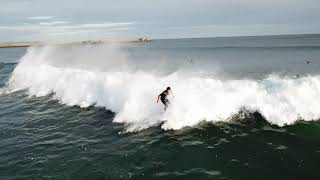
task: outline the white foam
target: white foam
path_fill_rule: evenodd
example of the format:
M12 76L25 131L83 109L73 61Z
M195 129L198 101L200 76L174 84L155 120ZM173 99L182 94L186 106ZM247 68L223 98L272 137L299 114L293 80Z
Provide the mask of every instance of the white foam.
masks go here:
M188 126L193 126L202 121L216 122L221 121L227 121L243 107L253 111L257 110L271 123L281 126L293 123L299 119L310 120L320 119L320 76L310 76L297 79L284 78L274 75L262 80L223 80L216 77L205 77L191 73L192 76L177 71L166 75L158 75L150 71L135 69L131 70L125 54L115 47L96 46L98 47L72 47L70 52L63 48L52 47L30 48L15 69L9 81L9 91L28 89L29 94L33 96L43 96L53 93L54 98L65 104L86 107L90 105L101 106L116 112L114 122L127 124L128 131L144 129L158 124L162 121L165 121L161 128L168 129L178 129ZM174 96L168 110L163 113L163 105L155 103L157 96L166 86L171 86ZM92 55L82 56L84 50Z

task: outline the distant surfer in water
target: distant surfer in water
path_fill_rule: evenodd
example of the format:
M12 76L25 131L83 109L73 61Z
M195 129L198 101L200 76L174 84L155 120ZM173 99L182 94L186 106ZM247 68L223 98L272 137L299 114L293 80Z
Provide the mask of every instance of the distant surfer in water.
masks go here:
M168 106L170 103L170 102L167 97L168 95L172 93L171 90L170 86L169 88L168 86L165 91L164 91L160 94L159 95L157 99L157 104L159 100L160 99L162 103L163 103L165 107L164 106L164 110L166 110Z

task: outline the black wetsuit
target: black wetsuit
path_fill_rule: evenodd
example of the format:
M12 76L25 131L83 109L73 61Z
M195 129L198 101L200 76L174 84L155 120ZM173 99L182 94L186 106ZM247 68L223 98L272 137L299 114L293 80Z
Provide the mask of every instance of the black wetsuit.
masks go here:
M165 105L165 107L169 106L167 105L170 104L169 99L168 101L167 97L169 94L169 90L167 90L163 91L160 95L159 94L161 102Z

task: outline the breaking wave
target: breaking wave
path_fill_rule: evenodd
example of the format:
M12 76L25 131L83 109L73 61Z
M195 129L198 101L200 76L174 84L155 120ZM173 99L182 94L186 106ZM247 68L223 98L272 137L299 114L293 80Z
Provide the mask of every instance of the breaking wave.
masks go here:
M280 126L291 124L300 119L308 121L319 119L320 115L320 76L308 76L299 78L281 77L273 74L261 80L251 79L220 79L218 76L191 72L192 68L184 71L183 65L171 72L162 73L161 66L155 66L158 62L152 63L145 61L135 62L129 58L126 53L116 46L97 45L93 46L68 46L31 47L27 52L13 72L8 84L9 92L27 89L30 96L45 96L53 93L53 98L64 104L85 107L91 106L104 107L116 113L114 122L127 124L127 131L133 131L143 129L161 124L162 129L178 129L188 126L193 126L202 121L214 122L223 121L228 121L243 108L252 111L257 111L263 115L268 122ZM165 113L162 104L156 104L157 95L168 85L173 89L172 103Z

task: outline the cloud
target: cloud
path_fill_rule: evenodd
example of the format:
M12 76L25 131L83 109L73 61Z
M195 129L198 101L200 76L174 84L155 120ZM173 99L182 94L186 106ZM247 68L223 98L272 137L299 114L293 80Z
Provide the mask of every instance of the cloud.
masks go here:
M122 22L118 23L108 23L92 24L82 24L81 27L88 28L108 28L112 27L127 26L132 25L135 23L133 22Z
M68 24L71 22L65 21L52 21L50 22L41 22L38 24L45 26L51 26L64 24Z
M132 22L114 22L78 24L72 24L71 22L63 21L47 21L49 22L31 23L24 23L23 25L5 26L0 26L0 32L8 34L9 31L11 35L12 34L26 34L22 37L20 37L21 40L26 41L70 41L93 40L104 39L107 37L115 36L117 33L127 31L134 29L133 25L136 23Z
M53 17L51 16L31 16L33 17L29 17L28 19L35 20L46 20L53 19Z

